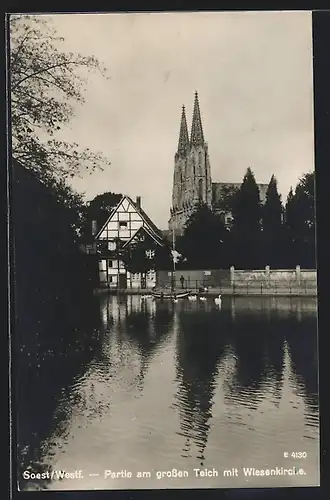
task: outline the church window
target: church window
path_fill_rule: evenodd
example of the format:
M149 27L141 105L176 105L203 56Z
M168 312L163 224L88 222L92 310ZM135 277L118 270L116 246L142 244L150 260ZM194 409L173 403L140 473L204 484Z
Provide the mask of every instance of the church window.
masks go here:
M199 165L201 169L202 167L202 162L203 164L202 159L202 152L199 152Z
M199 179L199 191L198 196L199 194L199 200L202 201L203 199L203 180L201 179Z

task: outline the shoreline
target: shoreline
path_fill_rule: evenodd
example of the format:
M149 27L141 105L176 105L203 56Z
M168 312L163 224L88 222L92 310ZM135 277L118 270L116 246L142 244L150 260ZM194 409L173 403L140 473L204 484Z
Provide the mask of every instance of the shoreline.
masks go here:
M317 290L315 289L306 290L302 289L291 289L282 287L277 289L273 288L263 289L262 291L259 289L253 290L252 288L247 291L238 289L226 288L210 289L205 292L197 292L194 290L178 289L177 293L184 291L190 291L191 295L196 295L200 297L206 297L215 298L220 294L223 296L248 297L302 297L317 298ZM94 294L97 295L103 294L114 295L136 295L140 296L145 295L152 295L152 289L123 289L99 288L94 288ZM156 291L160 291L168 292L168 289L159 289Z

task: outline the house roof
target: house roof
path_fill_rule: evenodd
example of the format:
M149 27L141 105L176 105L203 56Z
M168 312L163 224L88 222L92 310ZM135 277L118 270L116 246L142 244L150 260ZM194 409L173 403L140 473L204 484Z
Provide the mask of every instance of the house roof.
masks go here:
M136 231L132 237L123 244L123 248L130 244L136 236L138 233L143 231L149 235L157 244L162 245L163 243L163 242L160 238L156 236L154 232L148 229L148 226L142 226Z
M105 228L109 221L116 212L124 199L127 199L141 217L146 224L145 230L149 225L149 229L148 231L151 237L158 240L159 244L163 237L162 233L152 221L142 208L137 205L128 195L124 195L120 200L116 206L112 209L104 224L103 224L101 228L96 234L94 238L97 239Z
M137 206L137 205L130 197L126 196L126 197L145 221L151 228L156 234L158 237L162 239L162 233L159 229L153 222L150 218L142 208Z

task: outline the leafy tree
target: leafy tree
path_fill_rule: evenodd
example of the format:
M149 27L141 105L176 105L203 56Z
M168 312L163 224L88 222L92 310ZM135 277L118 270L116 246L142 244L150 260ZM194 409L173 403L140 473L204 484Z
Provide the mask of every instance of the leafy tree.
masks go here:
M126 268L132 273L140 273L143 277L149 270L155 269L156 265L156 255L157 245L152 238L147 237L141 232L132 243L122 250L120 256Z
M82 237L86 242L91 241L92 237L92 221L96 221L97 230L99 230L106 220L110 214L113 208L118 204L122 197L122 194L119 194L111 192L105 192L105 193L98 195L93 199L89 202L86 205L83 212L82 231Z
M155 270L171 270L173 266L173 259L171 251L172 249L170 244L164 239L161 246L157 245L155 248Z
M214 208L218 209L225 213L231 213L233 210L234 205L236 196L240 189L235 186L225 185L222 188L221 193L221 197L219 198L214 206Z
M261 260L261 250L260 246L261 242L261 206L259 188L256 182L253 172L248 168L244 177L240 188L236 196L232 214L233 214L233 226L230 234L231 246L232 264L237 267L246 268L252 268L260 266Z
M273 268L280 268L283 264L283 252L284 248L283 229L282 219L283 211L281 197L278 192L277 185L277 181L274 175L272 175L267 190L265 203L262 209L262 227L263 231L262 235L265 264Z
M95 57L66 53L59 47L63 41L47 21L40 16L20 15L10 15L10 51L9 74L11 98L12 149L14 158L22 165L38 174L39 180L64 179L78 175L82 168L90 172L104 164L109 164L108 160L100 154L81 148L76 144L72 144L56 139L56 133L72 119L74 112L73 103L84 103L83 89L86 82L86 72L99 71L105 76L105 70Z
M200 204L187 221L182 238L178 249L186 260L186 266L190 268L201 269L206 267L212 268L227 267L225 249L225 244L227 232L223 223L220 217L212 212L206 204Z

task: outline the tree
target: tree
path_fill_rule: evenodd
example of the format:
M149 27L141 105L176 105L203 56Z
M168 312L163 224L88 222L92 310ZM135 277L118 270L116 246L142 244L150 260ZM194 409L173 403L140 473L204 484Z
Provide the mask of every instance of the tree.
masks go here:
M285 267L290 268L297 266L297 252L296 235L297 231L296 226L296 216L297 212L296 207L296 199L292 187L290 187L285 206L284 215L284 233L285 243L286 263Z
M210 210L208 206L204 204L200 204L197 208L195 212L191 215L186 224L183 235L180 242L180 250L187 261L187 267L197 269L227 267L225 251L225 244L227 232L221 218Z
M262 229L263 249L265 261L265 264L275 268L281 267L283 262L283 252L284 248L283 229L282 219L283 209L281 199L277 187L277 181L274 175L272 175L267 190L265 203L262 209Z
M260 235L261 231L261 208L259 188L256 182L253 172L248 168L244 177L240 188L236 196L232 214L233 214L233 226L230 235L231 239L232 257L232 262L236 267L247 268L259 267L261 262L260 257L261 251L260 247L261 241Z
M82 237L86 242L90 242L92 237L92 222L96 220L96 227L98 231L105 222L110 214L113 208L118 204L122 197L122 194L115 193L111 192L105 192L105 193L98 195L88 203L86 204L83 213L82 232Z
M215 208L225 213L231 213L233 209L235 202L236 196L239 191L239 189L235 186L227 185L223 185L221 191L221 195L217 201L214 207Z
M155 242L151 237L148 237L141 231L130 244L126 246L126 248L120 250L120 257L123 262L126 269L132 273L140 273L143 279L148 271L157 269L159 265L166 261L165 258L169 258L169 249L164 242L164 247Z
M314 269L316 265L315 238L315 174L312 172L303 175L297 185L293 195L292 189L288 196L285 213L285 227L286 231L288 248L292 261L293 266L299 264L300 266Z
M60 46L63 41L47 21L38 16L22 15L11 15L10 20L10 52L9 75L11 98L12 151L14 157L23 166L36 172L40 180L61 180L78 175L82 169L92 171L104 164L109 164L108 160L98 153L94 153L88 149L82 149L76 144L70 144L55 138L56 134L64 125L68 124L74 113L73 103L84 103L83 90L86 79L86 71L99 71L106 76L105 70L96 58L62 52Z

